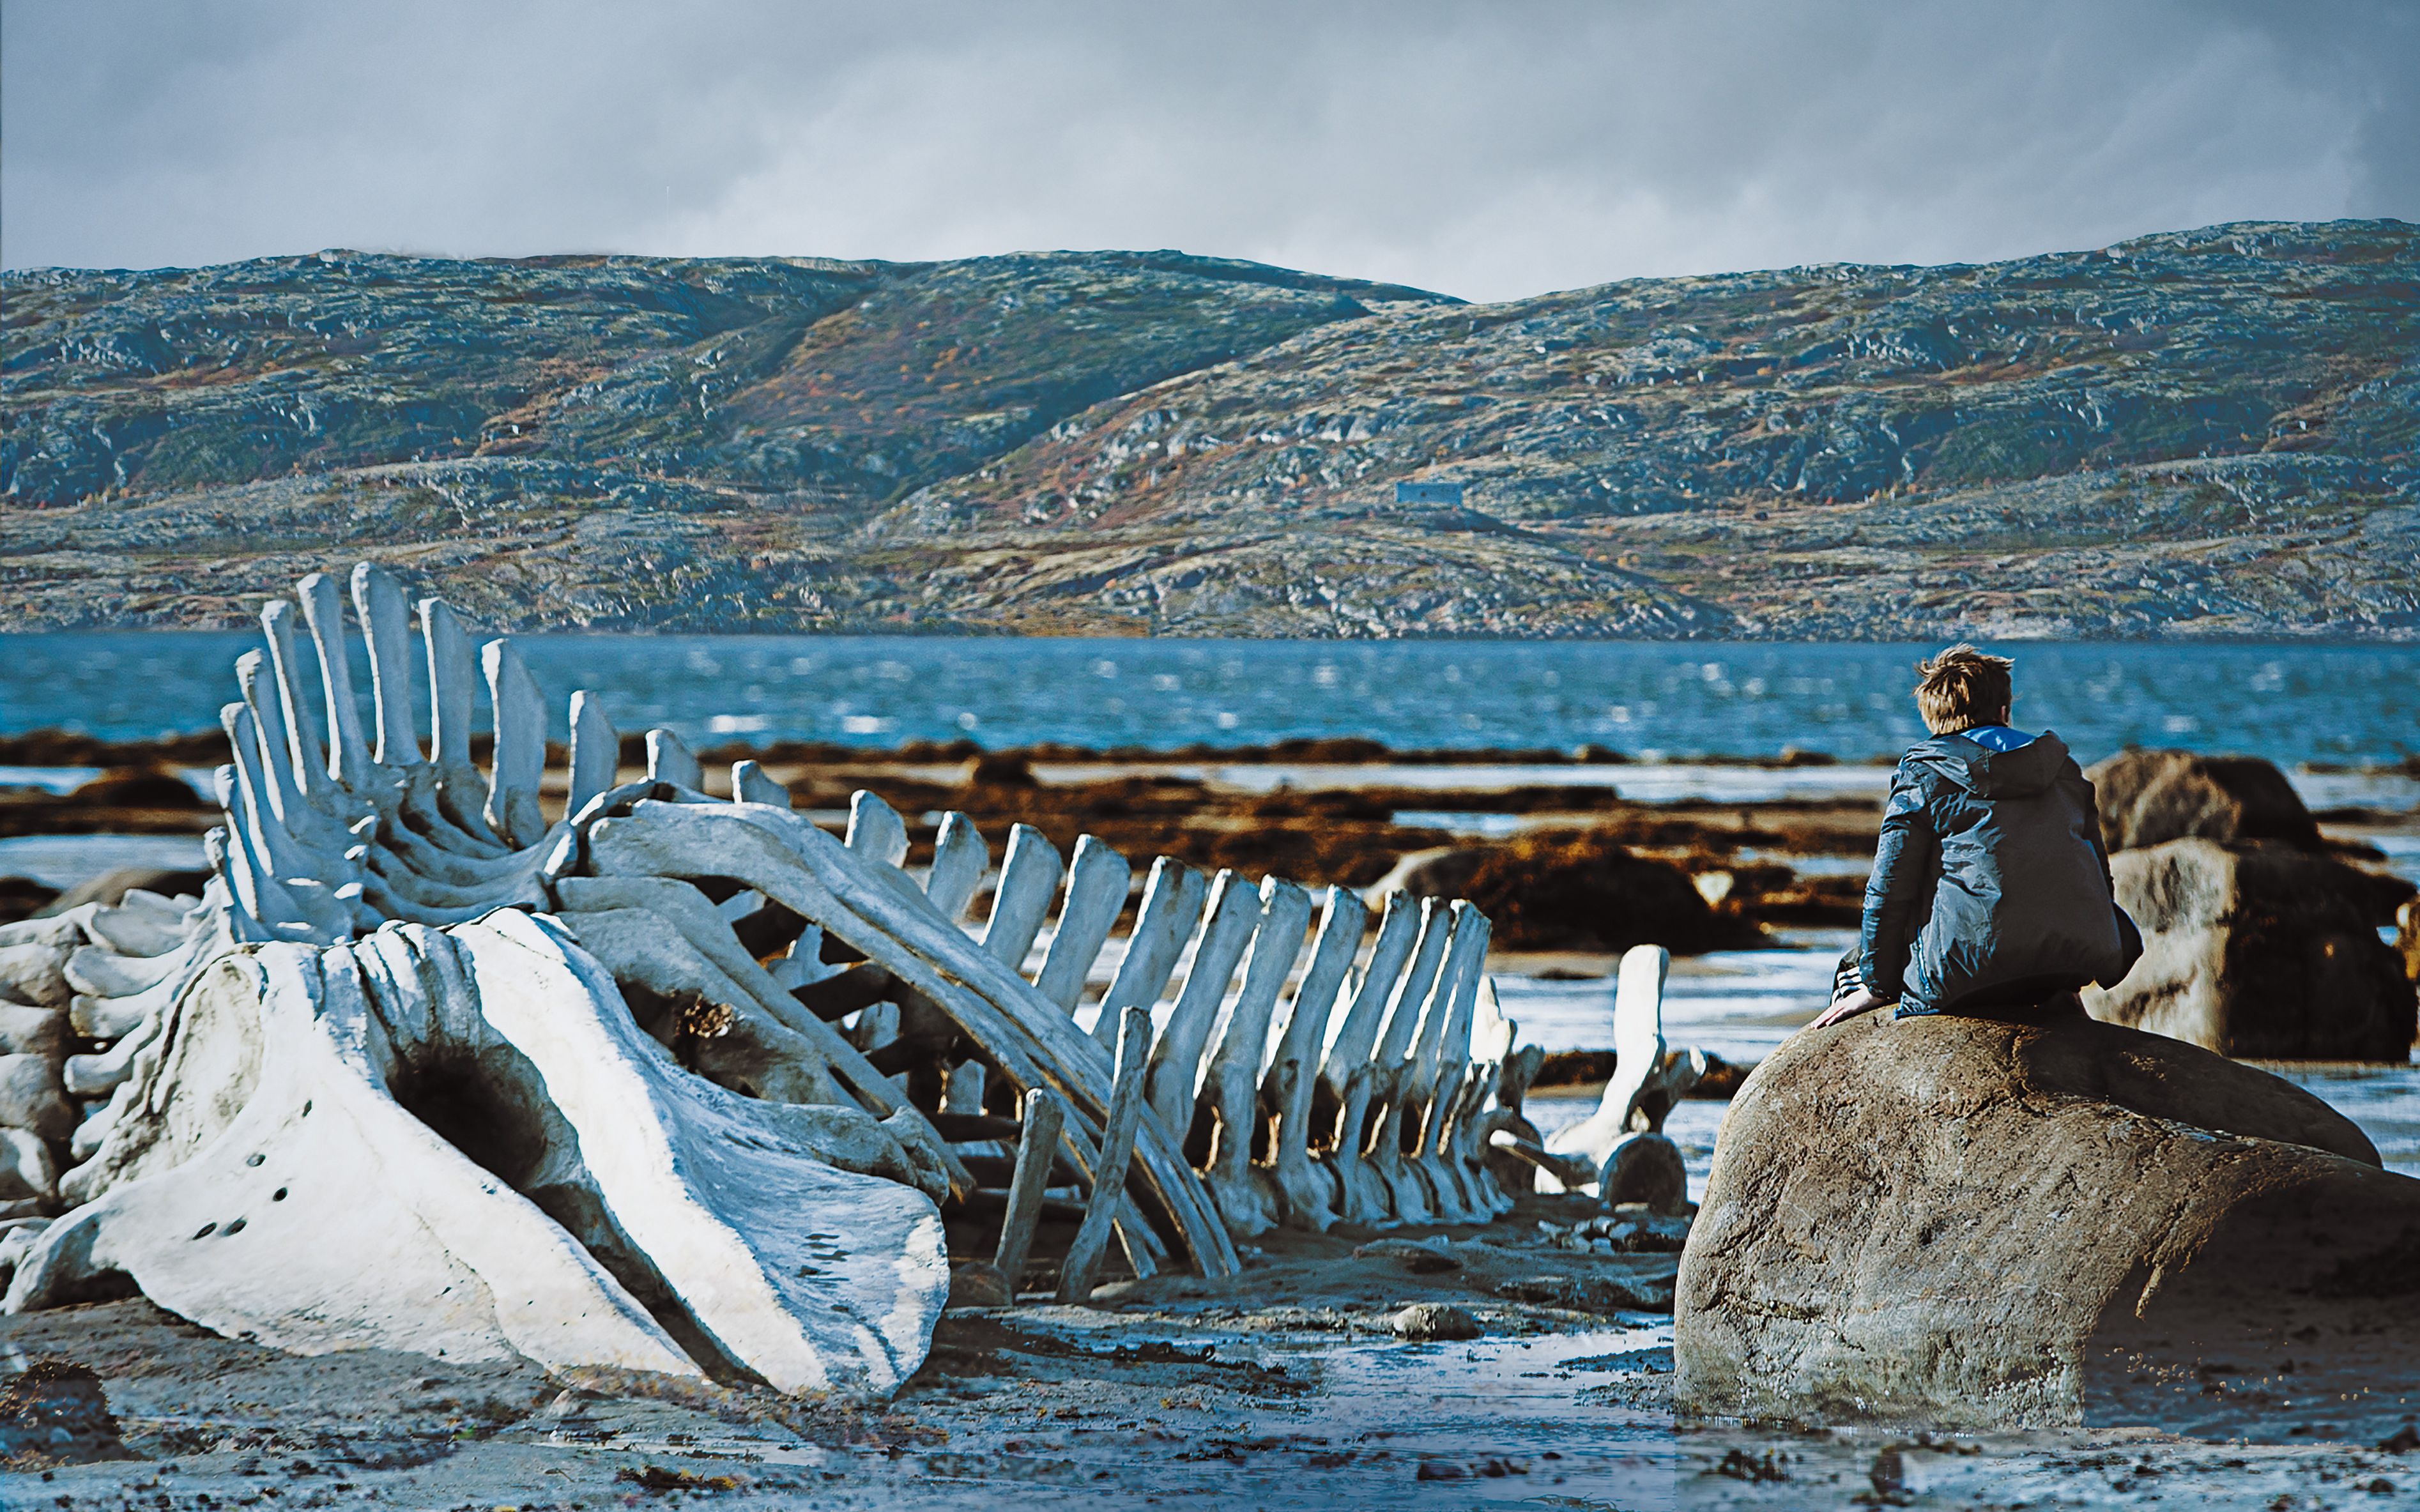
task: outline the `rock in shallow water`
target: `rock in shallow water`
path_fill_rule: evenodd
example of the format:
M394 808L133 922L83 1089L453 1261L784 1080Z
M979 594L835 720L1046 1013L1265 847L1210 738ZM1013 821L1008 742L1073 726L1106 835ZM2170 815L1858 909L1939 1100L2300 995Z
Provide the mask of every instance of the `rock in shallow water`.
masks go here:
M1422 1303L1405 1307L1389 1319L1389 1327L1399 1337L1414 1341L1458 1341L1479 1338L1482 1331L1477 1318L1466 1309L1447 1304Z
M2407 1058L2415 1032L2415 995L2392 949L2379 940L2374 920L2382 909L2381 880L2335 859L2277 842L2222 844L2202 839L2180 839L2111 856L2117 898L2144 932L2145 953L2114 989L2086 988L2083 999L2093 1017L2158 1032L2229 1056L2396 1061Z
M2109 989L2086 988L2085 1005L2094 1017L2169 1035L2226 1055L2289 1058L2403 1060L2413 1040L2416 1010L2409 978L2374 933L2412 892L2409 883L2351 866L2327 853L2317 824L2283 773L2264 759L2158 750L2123 752L2090 768L2118 901L2142 929L2146 951L2124 980Z
M1734 1101L1681 1267L1676 1311L1677 1401L1695 1412L1780 1417L1870 1417L1962 1427L2096 1425L2208 1416L2200 1370L2213 1361L2293 1357L2309 1391L2340 1361L2348 1381L2389 1399L2420 1388L2420 1183L2382 1170L2366 1135L2323 1103L2285 1081L2176 1041L2079 1018L2042 1027L1935 1015L1897 1022L1873 1016L1798 1036L1764 1062Z
M1609 1209L1619 1204L1643 1203L1658 1212L1676 1212L1686 1200L1686 1166L1676 1144L1659 1133L1635 1132L1621 1136L1602 1165L1599 1180L1599 1198Z
M2147 847L2180 839L2197 838L2224 843L2273 839L2310 850L2320 845L2316 823L2284 774L2273 763L2255 757L2215 756L2181 750L2131 750L2095 764L2085 775L2094 784L2104 840L2111 850Z

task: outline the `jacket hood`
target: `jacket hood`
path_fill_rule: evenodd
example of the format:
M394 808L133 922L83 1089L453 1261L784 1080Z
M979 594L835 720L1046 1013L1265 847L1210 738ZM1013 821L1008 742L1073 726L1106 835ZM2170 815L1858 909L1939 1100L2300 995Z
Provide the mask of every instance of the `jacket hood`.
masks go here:
M2054 733L2045 731L2024 745L2006 751L1994 751L1961 734L1937 735L1911 748L1904 759L1907 764L1931 772L1979 796L2021 796L2047 790L2069 764L2069 749Z

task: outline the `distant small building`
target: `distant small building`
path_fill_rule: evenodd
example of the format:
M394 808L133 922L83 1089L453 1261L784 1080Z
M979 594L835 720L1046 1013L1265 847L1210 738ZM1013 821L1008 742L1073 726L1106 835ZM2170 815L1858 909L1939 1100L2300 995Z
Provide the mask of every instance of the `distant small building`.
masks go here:
M1464 485L1458 482L1398 482L1395 490L1395 502L1400 503L1417 503L1459 506L1464 502Z

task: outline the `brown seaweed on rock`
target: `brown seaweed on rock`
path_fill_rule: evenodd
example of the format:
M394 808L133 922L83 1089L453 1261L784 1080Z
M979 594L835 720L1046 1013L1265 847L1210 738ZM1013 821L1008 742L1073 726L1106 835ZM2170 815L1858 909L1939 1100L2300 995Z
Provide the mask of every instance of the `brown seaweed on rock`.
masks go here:
M1528 832L1497 843L1457 847L1409 860L1393 880L1418 896L1464 896L1495 921L1494 942L1502 949L1622 950L1638 944L1657 944L1683 954L1757 944L1761 933L1751 918L1710 905L1684 870L1674 862L1640 856L1596 829L1555 829Z

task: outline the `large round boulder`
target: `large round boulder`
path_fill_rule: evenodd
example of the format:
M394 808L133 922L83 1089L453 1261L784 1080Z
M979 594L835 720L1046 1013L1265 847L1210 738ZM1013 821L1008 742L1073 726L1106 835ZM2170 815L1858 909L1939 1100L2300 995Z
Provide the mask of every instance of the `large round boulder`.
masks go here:
M2381 1170L2372 1145L2350 1121L2288 1082L2176 1041L2076 1016L2045 1026L1949 1016L1865 1017L1794 1037L1746 1078L1729 1114L1679 1273L1675 1328L1678 1402L1696 1413L1807 1419L1873 1418L1965 1427L2158 1423L2182 1432L2266 1437L2321 1412L2335 1431L2391 1433L2420 1381L2420 1180Z
M2095 788L2104 841L2111 850L2143 847L2188 837L2222 842L2272 839L2315 850L2320 842L2315 820L2285 777L2272 763L2257 757L2215 756L2187 751L2135 749L2098 762L2085 773Z
M2420 1004L2394 949L2381 940L2375 924L2382 905L2374 877L2333 858L2277 842L2223 845L2204 839L2183 839L2114 855L2110 862L2117 898L2144 932L2145 953L2114 989L2086 988L2085 1005L2094 1018L2153 1031L2234 1057L2401 1061L2409 1057Z

